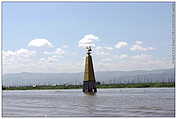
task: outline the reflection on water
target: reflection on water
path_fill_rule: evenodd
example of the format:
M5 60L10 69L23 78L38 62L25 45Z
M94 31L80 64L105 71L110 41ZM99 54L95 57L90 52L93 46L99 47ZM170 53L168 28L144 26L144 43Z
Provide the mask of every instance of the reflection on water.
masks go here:
M48 117L56 116L54 117L61 116L108 116L126 117L131 116L131 117L138 116L145 117L149 116L156 117L158 116L173 117L175 116L175 88L123 88L121 89L99 89L97 94L93 96L89 96L82 93L82 90L39 90L17 91L3 91L3 116L15 116L13 117L22 116L50 116Z

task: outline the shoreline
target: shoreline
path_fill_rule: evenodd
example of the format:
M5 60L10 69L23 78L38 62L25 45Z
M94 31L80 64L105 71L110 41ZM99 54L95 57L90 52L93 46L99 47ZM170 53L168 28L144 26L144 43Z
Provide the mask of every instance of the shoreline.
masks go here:
M155 83L142 83L126 84L103 84L97 85L98 90L99 89L110 88L155 88L170 87L175 87L175 82L160 82L162 83L157 82ZM51 89L49 90L56 89L82 89L82 85L62 85L50 86L42 85L44 86L40 85L42 86L29 86L13 87L2 87L2 90L42 90Z

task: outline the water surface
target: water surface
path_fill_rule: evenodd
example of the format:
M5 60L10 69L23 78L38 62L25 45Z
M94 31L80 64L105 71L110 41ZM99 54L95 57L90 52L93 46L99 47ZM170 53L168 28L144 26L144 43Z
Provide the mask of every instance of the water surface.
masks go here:
M42 117L46 116L48 117L71 116L99 116L103 117L104 116L108 117L112 116L121 117L163 117L163 116L168 117L175 117L175 88L122 88L120 89L98 89L98 93L94 96L90 96L83 94L81 89L71 90L72 89L66 90L40 90L8 91L3 91L2 103L3 101L2 113L4 117L27 117L38 116Z

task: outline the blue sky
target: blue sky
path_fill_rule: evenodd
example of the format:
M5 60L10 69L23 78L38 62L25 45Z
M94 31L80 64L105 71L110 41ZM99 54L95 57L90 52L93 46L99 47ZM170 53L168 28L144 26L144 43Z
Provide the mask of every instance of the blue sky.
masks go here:
M38 3L26 2L23 3L19 2L3 2L3 51L8 55L4 55L4 66L5 72L20 72L24 71L31 72L40 72L42 68L43 72L78 72L83 71L83 63L82 59L85 55L85 50L78 46L79 41L87 35L91 34L99 39L92 39L95 45L94 49L95 55L93 57L95 61L95 71L106 70L133 70L167 68L171 67L171 57L170 53L172 22L171 24L172 16L172 3L168 2L160 3L83 3L75 2L77 3L51 2ZM38 70L40 64L33 64L42 58L48 60L44 58L52 57L54 54L43 55L42 52L54 52L58 48L62 50L65 53L55 54L57 62L46 65L44 61L42 64L47 66L39 68ZM21 54L17 56L13 53L19 54L16 52L21 49L25 49L29 51L34 51L37 55L34 57L28 57L29 65L27 66L19 66L15 64L21 63L22 57L20 61ZM28 45L31 41L37 39L45 39L53 45L53 48L29 47ZM151 62L148 66L143 64L139 67L133 68L136 63L132 63L132 58L138 56L147 59L147 56ZM110 52L103 56L99 56L99 51L96 51L97 47L101 47L103 52L109 52L102 47L110 47L112 48ZM114 47L120 42L127 42L126 46L119 48ZM141 48L135 48L135 50L129 50L135 45ZM107 62L103 62L99 65L102 60L110 58ZM121 60L120 55L127 56ZM19 58L19 62L14 61L17 57ZM141 41L141 44L136 44L136 41ZM53 67L62 64L57 68ZM7 59L11 60L6 63ZM8 51L12 51L12 53L6 52ZM13 67L9 64L14 64ZM33 65L38 66L38 67L33 67ZM156 65L152 64L156 62ZM138 58L137 62L139 62Z

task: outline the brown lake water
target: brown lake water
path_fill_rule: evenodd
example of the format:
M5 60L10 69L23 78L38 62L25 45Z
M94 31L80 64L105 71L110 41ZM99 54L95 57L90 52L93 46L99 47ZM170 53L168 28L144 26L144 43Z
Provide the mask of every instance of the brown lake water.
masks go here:
M81 89L77 89L73 90L74 89L62 90L42 90L10 91L3 91L2 95L2 111L3 117L45 117L62 117L64 116L69 117L73 116L80 117L84 116L91 117L89 116L104 117L175 117L175 88L123 88L119 89L117 88L115 89L98 89L96 96L90 96L83 94Z

